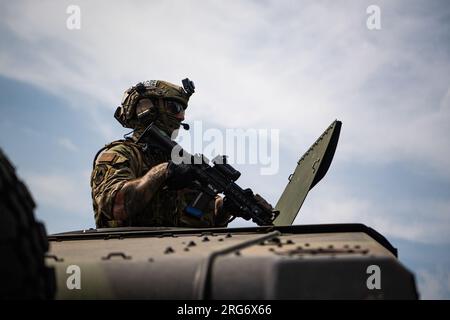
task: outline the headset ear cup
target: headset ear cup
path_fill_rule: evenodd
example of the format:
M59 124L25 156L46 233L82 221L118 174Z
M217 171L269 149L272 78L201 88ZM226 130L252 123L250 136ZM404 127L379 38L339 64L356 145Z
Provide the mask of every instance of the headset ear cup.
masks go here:
M154 109L156 109L152 100L148 98L145 98L138 101L136 107L136 115L138 119L142 119L147 117L153 113L155 113L151 111Z

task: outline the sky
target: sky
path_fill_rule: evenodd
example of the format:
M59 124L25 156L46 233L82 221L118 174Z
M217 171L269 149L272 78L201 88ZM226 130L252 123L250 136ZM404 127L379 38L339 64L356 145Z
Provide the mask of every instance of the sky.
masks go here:
M94 154L106 143L121 138L127 131L112 116L120 103L124 90L140 81L159 79L179 84L187 76L195 82L196 92L191 98L185 122L202 121L204 127L224 131L230 128L279 130L279 169L273 175L260 175L261 164L239 164L235 167L243 173L238 183L256 191L275 204L299 158L335 118L343 122L339 144L332 164L326 176L309 194L294 224L341 223L363 223L383 234L398 249L401 263L414 272L422 299L450 299L450 112L450 5L446 0L415 1L198 1L53 1L0 2L0 147L7 153L31 191L37 204L36 214L45 224L49 233L94 227L89 181ZM71 4L80 8L80 29L69 29L67 23L72 13L66 11ZM379 29L369 29L367 23L372 16L366 9L373 4L379 8ZM252 225L242 220L233 222L233 226Z

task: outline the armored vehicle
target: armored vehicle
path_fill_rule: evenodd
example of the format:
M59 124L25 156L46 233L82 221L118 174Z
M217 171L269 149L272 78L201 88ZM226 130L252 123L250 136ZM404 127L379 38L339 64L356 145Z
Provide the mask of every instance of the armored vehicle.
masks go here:
M1 298L18 298L22 297L68 299L417 299L418 295L413 274L398 261L396 249L381 234L367 226L358 224L292 225L309 191L323 178L331 164L339 137L342 122L335 120L299 160L275 208L280 212L272 225L240 228L187 229L166 227L93 229L67 232L45 236L43 225L36 222L32 214L34 204L26 189L17 177L5 156L1 155L1 187L2 228L1 237L2 275L6 274L7 284L0 290Z

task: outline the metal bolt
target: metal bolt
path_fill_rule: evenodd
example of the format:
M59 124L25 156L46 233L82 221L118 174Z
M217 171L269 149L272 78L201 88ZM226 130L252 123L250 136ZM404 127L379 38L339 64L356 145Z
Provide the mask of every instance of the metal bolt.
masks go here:
M187 247L191 247L196 246L196 243L194 241L190 241L187 246Z
M166 248L164 254L168 254L173 253L175 252L173 248L169 246L169 247Z
M268 241L271 241L275 243L279 243L282 241L277 237L275 237L270 240Z

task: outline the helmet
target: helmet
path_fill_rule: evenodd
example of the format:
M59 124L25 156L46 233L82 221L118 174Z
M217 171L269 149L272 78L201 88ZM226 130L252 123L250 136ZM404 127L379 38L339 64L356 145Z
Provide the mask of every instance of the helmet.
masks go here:
M187 78L182 81L183 87L178 86L168 82L160 80L152 80L139 83L125 91L121 104L116 110L114 116L124 128L140 129L144 128L149 124L154 121L158 127L170 135L173 130L179 128L180 123L168 112L166 107L168 103L173 103L181 106L186 110L190 96L195 92L194 83Z

